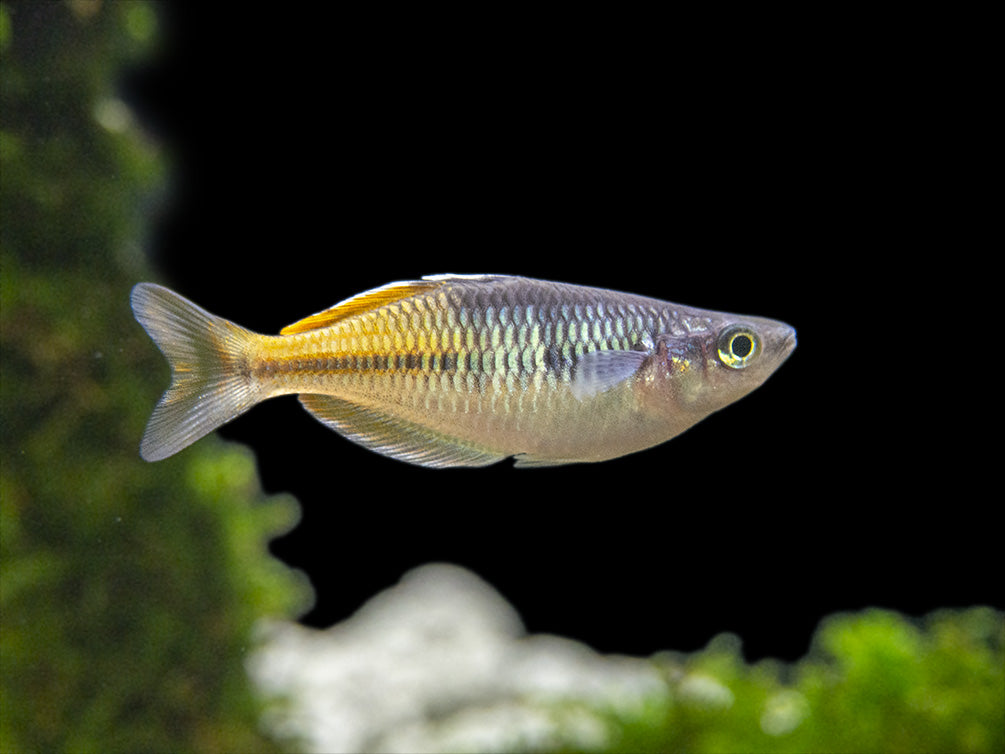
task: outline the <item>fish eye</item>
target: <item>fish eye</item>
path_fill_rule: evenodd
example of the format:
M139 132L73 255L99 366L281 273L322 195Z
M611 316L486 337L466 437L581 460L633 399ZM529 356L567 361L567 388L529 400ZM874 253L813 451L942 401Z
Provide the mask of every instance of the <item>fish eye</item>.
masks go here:
M756 333L747 326L738 325L726 328L718 337L718 355L721 362L726 366L733 369L741 369L749 365L756 357L760 350L760 341Z

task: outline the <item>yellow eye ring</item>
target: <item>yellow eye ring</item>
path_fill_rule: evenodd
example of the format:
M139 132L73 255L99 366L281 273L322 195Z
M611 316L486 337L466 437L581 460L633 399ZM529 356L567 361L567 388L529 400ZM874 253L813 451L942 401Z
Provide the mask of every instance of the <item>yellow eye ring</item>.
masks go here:
M760 340L756 333L749 327L741 325L734 325L723 330L718 337L718 355L721 362L726 366L733 369L742 369L752 363L759 353L761 348Z

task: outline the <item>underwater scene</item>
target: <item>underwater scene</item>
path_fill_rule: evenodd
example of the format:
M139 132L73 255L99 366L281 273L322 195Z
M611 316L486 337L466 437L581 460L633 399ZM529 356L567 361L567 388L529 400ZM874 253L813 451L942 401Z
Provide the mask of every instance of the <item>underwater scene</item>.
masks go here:
M804 261L801 238L772 237L777 256L746 241L767 234L779 216L714 191L711 177L671 219L662 196L661 126L646 130L614 116L580 133L601 112L646 100L645 84L604 83L606 65L575 67L544 55L522 68L459 40L456 57L410 36L408 19L337 19L313 11L216 7L200 13L146 0L0 4L0 752L440 752L1005 752L1005 602L1000 579L1000 529L986 515L991 503L950 455L955 435L905 423L856 350L820 286L827 275ZM325 308L353 297L393 282L508 274L623 291L718 312L746 312L782 332L772 368L734 397L723 384L702 417L630 449L589 435L589 415L567 432L594 455L518 469L493 424L476 439L497 453L440 443L435 453L386 439L384 419L330 404L278 397L177 441L140 445L172 372L129 306L136 284L160 283L259 334L338 322ZM575 396L611 393L655 352L683 371L698 346L626 340L618 358L596 360ZM739 368L759 354L755 329L718 339L720 358ZM912 450L921 435L946 452L939 462ZM160 297L169 321L178 300L149 285L141 294ZM726 140L710 134L699 163ZM720 177L738 163L729 155L711 171Z

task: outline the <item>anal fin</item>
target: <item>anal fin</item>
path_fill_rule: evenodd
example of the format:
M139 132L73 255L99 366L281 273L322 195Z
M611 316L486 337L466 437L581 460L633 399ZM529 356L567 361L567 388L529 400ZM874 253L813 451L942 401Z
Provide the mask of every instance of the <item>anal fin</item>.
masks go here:
M503 459L505 455L481 446L476 445L397 417L378 409L364 407L332 396L316 394L304 394L299 397L302 405L319 421L348 439L377 453L409 463L432 468L487 466Z
M567 459L559 458L550 458L542 457L531 454L524 453L515 455L514 467L519 468L542 468L560 466L585 462L584 460L572 458Z

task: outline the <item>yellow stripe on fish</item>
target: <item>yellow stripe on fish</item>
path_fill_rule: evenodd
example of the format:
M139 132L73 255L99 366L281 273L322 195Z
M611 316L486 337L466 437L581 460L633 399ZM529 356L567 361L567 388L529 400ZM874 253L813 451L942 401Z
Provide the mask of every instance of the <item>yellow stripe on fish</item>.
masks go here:
M259 335L209 313L169 289L145 282L134 287L131 298L135 316L165 355L172 369L172 383L154 410L141 444L141 456L150 462L168 457L267 398L298 393L303 406L322 422L349 439L386 456L429 467L484 466L515 455L518 467L608 460L662 443L762 384L795 348L795 331L783 322L703 310L625 293L519 277L442 275L389 284L360 294L284 328L278 336Z

